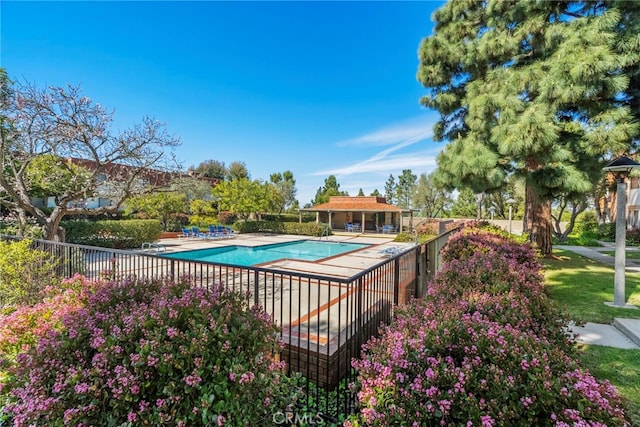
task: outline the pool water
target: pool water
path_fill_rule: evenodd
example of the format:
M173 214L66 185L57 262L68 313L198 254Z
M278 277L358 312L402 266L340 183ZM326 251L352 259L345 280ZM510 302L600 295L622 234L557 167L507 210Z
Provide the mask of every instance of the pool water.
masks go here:
M236 245L181 252L163 255L163 257L185 260L201 261L244 266L249 266L285 258L309 261L314 261L342 254L370 246L366 244L320 241L316 240L305 240L293 242L253 247L241 246Z

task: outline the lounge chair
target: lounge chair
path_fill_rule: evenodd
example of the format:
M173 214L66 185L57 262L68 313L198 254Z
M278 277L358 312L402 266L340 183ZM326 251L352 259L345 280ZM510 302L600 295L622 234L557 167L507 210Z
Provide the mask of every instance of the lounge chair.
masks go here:
M224 237L217 226L209 225L211 226L208 226L209 231L206 235L210 238L217 239L222 238Z
M235 231L229 226L227 226L225 227L225 231L226 235L230 238L234 238L238 236L237 235Z
M387 257L393 256L399 253L402 249L398 247L389 247L384 249L383 249L378 252L381 255Z
M204 238L203 239L208 237L206 233L200 231L199 228L200 227L194 226L192 228L192 237L200 238Z

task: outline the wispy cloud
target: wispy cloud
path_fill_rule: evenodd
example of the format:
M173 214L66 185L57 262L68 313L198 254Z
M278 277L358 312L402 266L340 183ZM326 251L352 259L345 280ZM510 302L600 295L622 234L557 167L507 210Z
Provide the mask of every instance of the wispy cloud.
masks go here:
M399 170L408 169L423 169L435 165L435 156L430 153L422 152L381 158L374 160L368 160L351 165L312 173L312 175L318 176L323 175L330 175L343 176L361 173L387 173Z
M350 165L315 172L311 174L316 176L327 175L343 176L364 173L388 173L405 169L424 169L435 165L435 155L433 151L427 151L423 150L399 154L398 151L405 150L418 142L422 142L432 137L432 130L433 124L421 117L420 119L413 119L391 125L359 137L343 141L337 144L344 146L348 145L353 146L348 150L357 158L359 145L363 150L378 146L391 146L371 155L367 158Z
M351 145L362 145L375 146L394 145L403 141L407 142L411 141L415 142L429 138L433 135L433 123L424 116L420 116L406 120L402 122L390 125L358 137L342 141L336 144L340 146Z

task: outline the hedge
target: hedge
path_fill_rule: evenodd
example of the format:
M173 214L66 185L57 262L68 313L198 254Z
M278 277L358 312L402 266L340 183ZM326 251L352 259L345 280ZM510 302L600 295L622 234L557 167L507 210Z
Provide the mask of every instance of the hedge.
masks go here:
M158 239L162 231L162 226L158 220L102 220L98 221L67 221L63 222L62 226L66 231L66 238L67 242L109 248L119 249L138 248L145 242L152 242Z
M327 224L317 223L282 222L276 221L246 221L244 222L238 222L234 224L234 228L240 233L255 233L262 232L282 234L300 235L317 236L321 236L323 232L328 226Z

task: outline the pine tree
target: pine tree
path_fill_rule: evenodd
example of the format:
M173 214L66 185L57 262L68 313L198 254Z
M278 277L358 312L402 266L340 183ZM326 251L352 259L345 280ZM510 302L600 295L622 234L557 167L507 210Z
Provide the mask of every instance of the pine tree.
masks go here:
M606 159L629 150L638 129L632 120L631 106L625 101L630 79L623 71L631 69L630 64L638 64L637 56L626 54L619 48L621 20L637 21L638 17L623 16L616 2L533 2L529 0L500 1L461 0L449 2L435 13L435 34L424 39L420 45L418 78L430 92L420 101L426 106L437 110L442 116L434 128L435 139L449 142L438 158L438 180L456 188L470 188L476 193L494 191L502 187L510 174L524 178L526 185L525 208L525 229L544 255L552 251L551 201L565 194L586 194L602 175L601 167Z
M391 173L388 179L385 184L385 198L387 203L392 204L396 201L396 197L397 185L394 177Z
M414 196L417 177L410 169L405 169L399 177L398 182L396 189L396 195L397 201L399 206L403 208L410 208Z

